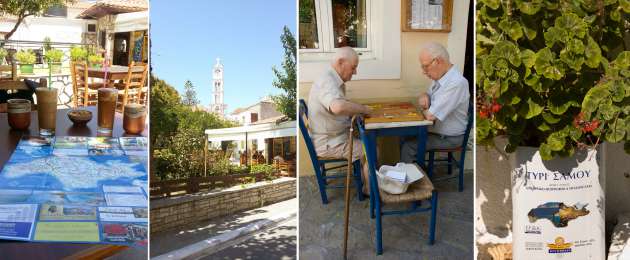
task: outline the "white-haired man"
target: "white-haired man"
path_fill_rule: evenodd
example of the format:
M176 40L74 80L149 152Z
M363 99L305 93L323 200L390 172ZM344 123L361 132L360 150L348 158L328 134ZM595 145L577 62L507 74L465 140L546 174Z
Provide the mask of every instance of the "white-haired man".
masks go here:
M370 111L367 106L351 102L346 97L346 92L345 83L351 80L352 76L356 74L357 67L359 63L359 59L357 54L351 47L343 47L338 49L334 56L330 67L314 83L309 94L308 103L309 131L318 156L325 157L340 157L344 158L348 155L349 149L348 136L350 124L350 117L357 114L366 114ZM357 139L353 141L353 160L362 159L363 150L360 141Z
M419 57L419 61L424 75L431 79L433 83L427 92L421 94L419 98L419 106L423 109L423 113L426 119L434 122L433 126L429 128L429 133L426 145L427 150L434 149L453 148L461 145L463 141L468 119L468 110L470 94L468 86L468 82L449 60L449 54L443 46L437 43L432 42L422 46ZM402 145L401 160L408 163L415 161L417 150L417 140L409 140Z

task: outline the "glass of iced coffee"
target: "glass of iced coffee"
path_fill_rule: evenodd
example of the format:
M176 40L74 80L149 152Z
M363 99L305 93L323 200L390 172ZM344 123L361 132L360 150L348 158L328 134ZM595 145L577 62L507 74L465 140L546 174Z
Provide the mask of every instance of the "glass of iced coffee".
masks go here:
M56 88L38 87L40 88L36 88L38 119L39 129L40 135L45 136L51 136L55 134L56 123L57 105L57 101L58 93Z
M118 93L117 89L111 88L98 88L98 106L97 133L100 134L109 135L113 132L114 119Z

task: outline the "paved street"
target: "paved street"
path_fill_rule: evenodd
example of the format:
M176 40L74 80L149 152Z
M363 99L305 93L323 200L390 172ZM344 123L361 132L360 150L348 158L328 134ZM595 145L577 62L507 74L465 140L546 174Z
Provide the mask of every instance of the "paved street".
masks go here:
M241 243L225 249L203 259L212 260L235 260L256 259L279 260L287 260L296 259L297 233L297 220L293 218L274 228L262 232L255 235L251 238Z
M456 179L449 180L435 184L439 194L436 231L436 240L434 245L428 245L429 213L423 213L404 216L384 216L383 221L383 242L384 254L376 257L375 244L375 221L369 217L369 199L358 201L355 196L352 197L348 249L348 259L366 260L371 259L414 259L449 260L453 259L464 260L473 259L473 173L468 171L465 175L465 184L463 192L457 192L457 184ZM318 260L323 259L342 259L343 237L344 196L343 189L329 190L329 204L324 206L321 202L315 176L299 177L300 197L299 213L300 221L300 259ZM446 175L438 172L435 177L440 177ZM409 205L399 205L405 207Z
M258 222L262 220L268 219L279 214L283 214L292 212L296 212L297 202L297 197L289 200L250 210L224 217L193 224L182 228L178 230L174 230L157 234L151 236L151 257L161 255L196 243ZM292 246L286 245L287 249L291 247L295 256L296 234L295 222L286 224L283 224L275 229L277 231L269 231L269 236L273 235L282 236L278 239L268 241L276 248L281 249L282 243L292 243ZM288 232L293 232L293 239L291 240ZM261 239L265 238L265 233L261 233Z

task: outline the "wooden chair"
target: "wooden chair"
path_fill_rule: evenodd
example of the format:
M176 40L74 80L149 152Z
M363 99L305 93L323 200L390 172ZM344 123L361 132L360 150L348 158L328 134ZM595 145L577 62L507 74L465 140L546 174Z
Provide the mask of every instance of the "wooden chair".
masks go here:
M376 250L378 255L381 255L383 251L382 240L382 217L390 215L404 215L425 212L430 212L429 235L429 244L432 245L435 240L435 232L437 212L438 194L428 176L424 177L410 185L405 193L401 194L391 194L380 190L377 180L376 171L377 162L375 156L367 156L367 161L369 170L369 174L370 212L371 218L376 218ZM403 210L383 210L385 204L399 204L401 203L411 203L410 208ZM360 117L357 121L360 137L364 144L368 143L368 139L363 121ZM375 147L368 147L363 145L367 155L376 154ZM422 201L428 201L427 206L422 206Z
M119 92L119 99L120 101L122 96L121 111L128 102L138 103L142 104L143 102L142 96L144 91L146 91L146 82L148 67L147 63L140 63L131 61L129 68L126 79L121 83L115 84L115 87L123 92Z
M71 62L71 69L73 89L73 103L74 107L83 106L96 105L98 101L98 88L104 85L101 83L90 83L88 75L88 68L87 63L81 62Z
M332 175L327 173L327 171L344 167L346 167L347 163L347 159L342 156L341 154L339 158L324 158L317 156L313 143L307 128L308 122L308 109L304 100L300 98L299 103L299 128L306 144L309 155L314 168L319 188L321 199L323 204L328 204L327 189L338 189L345 188L345 184L337 185L330 185L329 182L332 179L342 179L346 177L345 171L340 174L336 174ZM357 191L358 200L363 200L364 198L362 191L361 168L362 170L360 160L353 161L353 173L355 180L355 184ZM336 166L326 167L326 166L332 164L337 164ZM346 164L338 165L345 162Z

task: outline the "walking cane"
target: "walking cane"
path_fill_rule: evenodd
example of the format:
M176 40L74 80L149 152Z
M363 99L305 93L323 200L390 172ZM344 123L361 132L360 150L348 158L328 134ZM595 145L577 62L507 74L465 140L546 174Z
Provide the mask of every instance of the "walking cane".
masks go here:
M344 219L345 223L344 238L344 242L343 247L344 251L343 255L344 259L347 259L347 250L349 217L350 201L350 184L351 176L353 172L353 133L356 119L356 115L352 117L351 122L349 134L349 151L347 157L348 162L347 169L346 181L345 186L345 214Z

